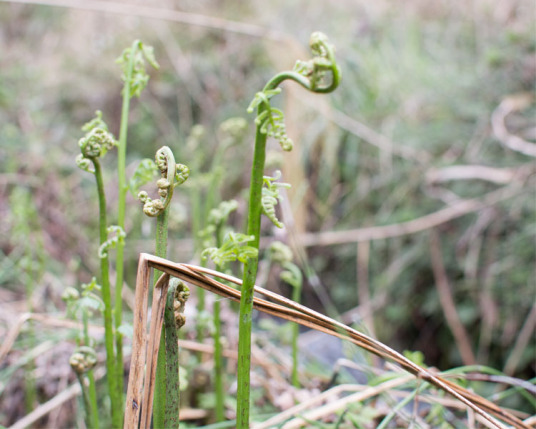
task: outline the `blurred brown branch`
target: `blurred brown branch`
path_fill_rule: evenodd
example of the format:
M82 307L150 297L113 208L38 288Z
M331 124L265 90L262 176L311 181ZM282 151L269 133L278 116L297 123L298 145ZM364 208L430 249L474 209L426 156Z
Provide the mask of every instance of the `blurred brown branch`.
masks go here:
M262 38L281 41L288 38L280 33L282 32L273 32L261 26L253 24L228 20L221 18L163 8L157 8L132 4L116 2L96 0L10 0L7 2L16 3L42 5L56 7L61 7L116 14L139 16L145 18L155 19L168 21L220 30L244 35L252 37Z
M325 246L330 245L382 239L412 234L430 229L457 218L465 215L499 203L499 202L522 195L527 191L517 186L509 186L488 193L479 199L471 199L463 200L430 214L409 221L391 225L360 228L342 231L333 231L303 234L300 238L304 246Z
M534 100L532 93L521 93L504 98L492 115L491 121L494 134L503 146L514 151L519 152L532 157L536 157L536 144L527 141L516 135L510 133L506 125L506 117L513 112L524 110L532 104Z
M521 181L529 175L536 173L536 164L530 163L519 167L513 168L498 168L479 165L459 165L447 167L439 169L433 168L428 171L426 175L427 182L432 184L456 180L468 180L475 179L487 181L498 184L508 184L515 181Z

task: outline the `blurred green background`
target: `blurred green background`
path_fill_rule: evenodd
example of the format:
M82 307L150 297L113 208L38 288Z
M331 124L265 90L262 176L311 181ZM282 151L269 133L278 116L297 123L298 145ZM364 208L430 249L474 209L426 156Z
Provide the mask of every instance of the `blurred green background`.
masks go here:
M294 152L282 155L276 142L270 142L270 156L283 172L283 180L292 184L285 221L291 228L279 234L293 245L301 266L308 272L302 303L365 327L392 348L423 351L426 363L443 370L474 361L525 379L535 377L535 264L536 204L534 186L536 134L534 93L536 76L534 1L459 0L436 2L413 0L402 3L382 1L170 1L122 3L70 1L68 9L45 1L43 5L0 2L0 276L0 338L4 336L18 314L28 309L40 313L61 314L65 309L60 297L64 288L88 281L97 270L97 209L92 178L75 167L80 127L100 109L116 136L119 126L122 84L116 58L136 38L153 47L161 70L152 71L148 89L132 104L127 165L131 174L141 158L152 157L159 146L170 145L178 161L191 166L193 182L178 191L171 225L169 259L184 262L193 260L190 196L213 172L207 171L217 143L217 124L236 115L253 120L245 111L255 92L277 71L291 68L297 58L309 59L307 44L311 31L324 31L335 46L343 75L342 87L329 96L314 96L288 83L278 101L285 110L288 132L295 142ZM236 228L244 230L245 200L253 142L253 123L243 146L227 152L221 179L221 199L240 199ZM127 221L129 238L126 282L133 286L138 251L152 252L152 223L143 218L138 202L130 197ZM202 124L207 132L195 147L185 143L193 125ZM105 162L108 183L116 184L114 153ZM288 295L275 276L267 276L266 285ZM116 209L114 194L108 194L111 211ZM263 229L266 236L274 235L268 222ZM24 294L32 293L31 306Z

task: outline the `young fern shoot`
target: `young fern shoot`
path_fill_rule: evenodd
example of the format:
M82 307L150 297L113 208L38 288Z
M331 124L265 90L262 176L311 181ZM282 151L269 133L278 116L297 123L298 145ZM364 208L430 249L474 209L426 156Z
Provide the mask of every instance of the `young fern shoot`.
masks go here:
M83 126L82 130L87 134L78 142L81 152L76 159L77 165L84 170L95 175L99 205L99 224L100 246L99 250L100 266L100 283L102 287L102 296L104 304L104 317L105 337L107 380L111 403L112 419L112 427L121 427L122 421L121 409L122 405L122 366L117 365L117 357L114 351L114 334L111 289L109 274L109 261L107 249L111 246L108 236L108 231L105 194L100 160L108 151L117 146L117 142L102 119L102 113L97 110L95 118ZM121 227L115 227L114 231L118 231L116 243L121 242L120 237L124 236Z
M310 91L318 93L328 93L334 90L339 84L341 75L335 60L334 49L324 34L319 32L311 34L310 45L314 57L308 61L298 61L294 70L280 73L275 76L269 81L261 92L257 93L247 111L252 112L257 108L255 144L250 186L247 235L255 237L249 244L258 251L260 238L260 220L262 209L262 192L264 180L264 171L266 142L268 135L278 139L283 149L288 151L292 149L292 143L285 130L282 111L271 107L270 99L281 91L278 86L286 80L292 80ZM258 264L258 255L252 255L245 261L240 308L238 366L237 419L237 429L249 429L250 377L251 345L251 331L253 300L253 291L256 279Z
M205 249L202 253L203 262L210 257L216 265L216 270L223 272L228 262L236 260L244 260L245 257L253 251L256 255L256 250L245 244L253 237L248 237L241 234L235 234L230 232L224 239L224 227L230 214L238 208L238 204L236 200L222 201L218 207L211 210L208 217L208 225L202 232L203 237L208 240L210 235L214 237L216 247L210 247ZM225 420L225 401L223 361L221 337L220 300L216 299L213 305L213 320L214 330L213 334L214 348L214 378L215 400L215 416L216 422L221 422Z
M165 258L167 254L167 227L170 203L173 195L174 188L187 180L189 176L189 168L185 165L176 163L171 148L164 146L156 152L155 161L156 168L160 171L161 177L157 182L159 199L151 199L145 191L139 192L138 198L143 204L143 211L148 217L157 217L156 242L156 255ZM172 331L166 334L166 323L160 335L160 346L158 355L153 412L154 428L161 428L168 427L178 414L179 395L178 372L177 377L173 376L168 379L167 374L166 362L170 362L177 358L178 350L166 347L166 335L176 338L176 332ZM138 183L142 182L143 177L147 178L151 176L150 171L155 171L148 161L143 161L134 176L139 179ZM176 385L166 390L166 384L172 382ZM156 283L160 273L155 271L154 279ZM167 314L167 320L174 316ZM172 370L174 371L175 366L171 366ZM166 309L168 313L173 310ZM168 397L169 392L172 396Z
M136 39L129 48L125 49L117 61L123 71L122 79L124 83L122 94L123 98L118 146L118 161L117 165L118 179L118 203L117 224L124 230L125 224L127 184L126 173L126 154L130 100L133 96L138 98L150 79L146 71L146 63L156 69L160 68L154 57L153 48ZM118 380L119 391L123 393L123 376L122 378L123 359L121 325L122 325L122 300L124 244L120 242L117 247L116 256L115 306L115 322L117 358L117 373L122 376Z
M62 294L62 300L66 302L67 306L67 314L76 319L80 317L82 321L82 334L77 343L78 347L82 346L91 350L93 343L89 335L89 313L93 310L97 310L101 312L104 310L104 303L94 291L100 291L101 287L97 284L97 280L94 276L91 282L82 285L82 293L73 287L67 287ZM76 373L82 389L86 420L86 426L92 428L99 429L100 426L97 403L96 386L93 371L87 364L81 372L79 366L72 366ZM77 349L71 357L70 361L77 352ZM79 357L75 357L74 360L79 360ZM92 349L95 356L96 352ZM85 378L82 374L85 374ZM87 384L85 379L87 378Z

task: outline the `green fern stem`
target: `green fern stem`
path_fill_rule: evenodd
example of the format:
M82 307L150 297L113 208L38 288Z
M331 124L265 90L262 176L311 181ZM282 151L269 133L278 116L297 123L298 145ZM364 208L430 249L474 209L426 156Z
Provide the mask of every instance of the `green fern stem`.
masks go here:
M109 277L109 259L107 254L100 258L102 296L104 304L104 315L106 362L108 388L110 393L112 417L112 424L113 428L120 428L122 425L122 400L118 382L119 377L117 371L116 359L114 351L114 332L112 312L112 308L111 289ZM98 158L91 158L94 168L99 204L99 236L101 245L105 243L108 238L106 208L106 202L101 167Z
M166 387L166 355L165 332L165 325L163 325L160 336L160 345L158 354L153 405L153 427L156 429L161 429L165 428ZM168 236L167 231L168 223L169 207L168 205L157 218L156 243L156 256L164 258L167 256L167 240ZM154 270L154 285L162 273L160 271Z
M272 96L277 94L276 90L281 83L286 80L294 81L310 91L318 93L328 93L334 90L339 84L341 75L335 60L333 47L328 44L326 36L321 33L312 33L310 44L315 58L307 63L299 62L294 70L280 73L275 76L267 83L262 92L260 98L255 100L250 107L257 106L257 118L266 118L271 116L271 107L268 100ZM249 429L250 387L251 341L251 333L253 302L253 289L255 284L258 266L258 253L257 256L248 258L245 264L241 292L239 324L238 366L237 371L238 382L237 395L237 429ZM259 250L261 216L262 210L261 203L267 132L266 125L257 120L253 163L251 174L247 234L256 237L249 244ZM328 71L332 79L325 84L324 76Z
M292 323L292 368L291 379L293 387L299 388L300 386L298 368L298 348L299 326L297 323ZM291 298L295 303L300 303L301 295L301 286L302 288L301 281L299 285L294 285Z
M251 333L253 302L253 288L255 284L258 266L258 256L247 259L245 264L240 305L238 363L237 376L238 380L237 393L237 429L249 429L250 372L251 358ZM260 236L261 204L263 177L266 154L266 146L267 136L257 127L255 139L254 157L252 166L248 214L248 223L247 234L256 237L249 243L253 248L259 249ZM262 103L258 108L258 114L262 113L266 108Z
M126 197L128 189L126 174L126 152L131 91L130 87L131 83L134 64L135 53L139 45L139 41L135 40L132 45L124 85L119 138L118 143L118 162L117 166L118 174L118 216L117 225L124 230L125 223L126 203ZM117 356L116 361L118 378L117 380L119 392L123 393L123 358L122 335L119 330L122 323L122 291L124 275L124 242L117 243L116 254L115 306L114 313L115 317L116 343Z

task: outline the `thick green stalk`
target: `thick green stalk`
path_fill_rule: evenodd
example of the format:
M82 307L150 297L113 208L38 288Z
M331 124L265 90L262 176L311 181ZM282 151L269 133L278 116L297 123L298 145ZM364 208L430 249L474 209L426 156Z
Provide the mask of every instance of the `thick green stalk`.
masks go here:
M268 130L267 125L274 127L278 125L273 118L269 98L276 94L275 90L284 80L292 80L310 91L318 93L327 93L333 91L338 85L340 81L340 71L335 62L333 47L328 43L327 38L324 34L316 32L311 35L310 45L315 58L307 63L299 62L295 70L277 74L266 85L262 92L257 95L250 108L257 105L257 127L256 131L254 155L251 177L247 234L255 237L250 245L258 250L259 246L260 234L261 201L265 158L265 149ZM249 259L245 262L240 304L238 361L237 424L237 429L249 429L250 372L251 350L251 329L253 302L253 289L255 284L258 265L258 256ZM284 137L280 124L277 134L272 128L272 135ZM331 78L330 82L325 80L325 76L329 72ZM289 140L286 136L284 143L288 147Z
M250 372L251 354L251 333L253 302L253 290L256 279L258 264L258 256L249 259L245 262L240 306L238 362L237 376L238 380L237 393L237 429L249 429ZM256 237L248 244L258 250L260 241L261 205L262 188L265 160L266 156L265 152L267 136L257 126L255 141L254 156L251 177L248 216L248 223L247 234ZM258 108L258 116L266 109L262 103Z
M114 339L112 309L111 290L109 276L109 257L106 255L100 259L101 271L101 276L100 281L102 288L102 296L104 304L104 316L106 359L107 376L108 386L110 394L112 417L112 424L113 428L118 428L122 426L122 409L121 392L118 388L118 378L116 360L114 352ZM100 245L104 244L107 240L107 228L106 203L100 161L96 158L92 158L95 174L99 204L99 227Z
M153 405L153 427L156 429L161 429L165 428L166 387L166 355L165 332L165 325L163 325L160 337L160 346L157 360L157 364ZM169 205L161 214L157 216L156 247L156 256L164 258L167 256L167 230L169 209ZM154 283L155 285L161 273L155 269L154 274Z
M165 335L166 373L166 392L165 417L164 428L179 428L179 406L180 402L179 375L179 362L178 331L175 320L174 307L175 295L178 284L176 281L170 283L167 294L164 317Z
M128 189L126 181L126 153L128 126L128 122L131 93L130 87L134 63L135 51L140 43L136 40L132 45L123 91L123 97L118 148L118 162L117 166L118 174L118 216L117 225L124 230L125 223L126 203L126 197ZM116 361L118 378L117 379L118 388L122 396L123 390L123 360L122 335L119 331L122 321L122 292L124 273L124 242L118 242L116 250L116 270L115 293L115 307L114 312L115 320L117 357Z

